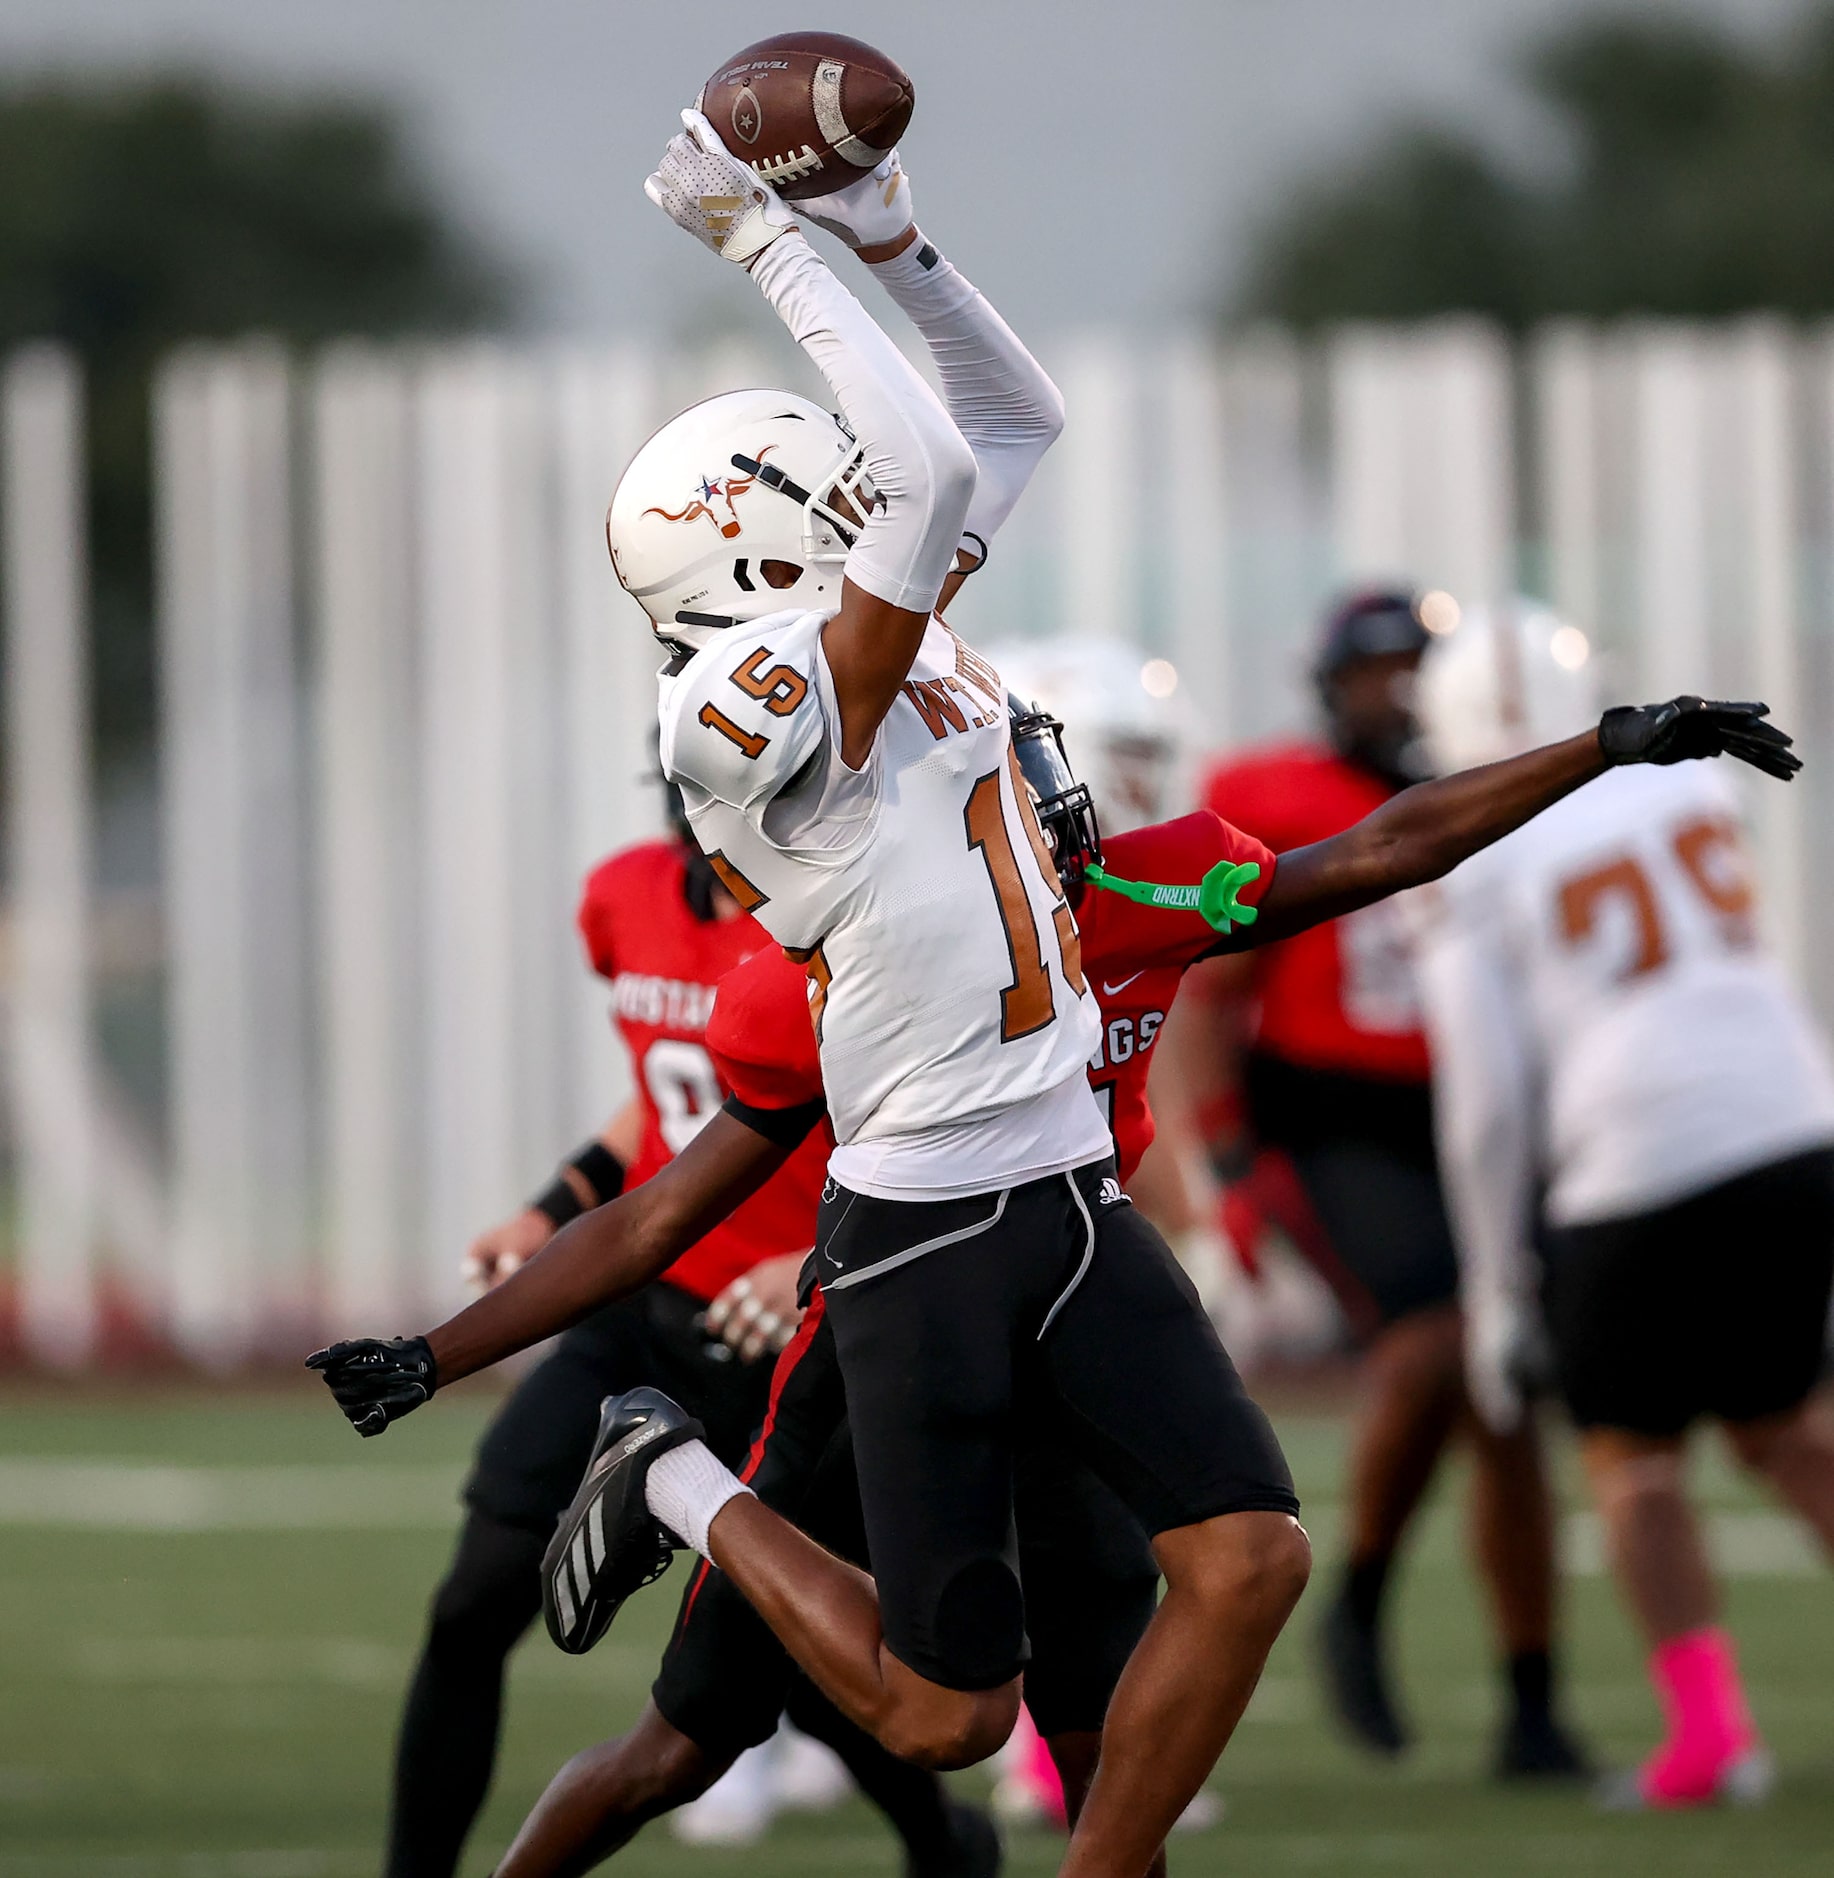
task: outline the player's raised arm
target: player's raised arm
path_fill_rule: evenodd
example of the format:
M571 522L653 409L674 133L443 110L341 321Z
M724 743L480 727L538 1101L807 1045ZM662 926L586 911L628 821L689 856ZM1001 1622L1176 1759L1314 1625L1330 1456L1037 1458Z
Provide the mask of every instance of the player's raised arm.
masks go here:
M1788 736L1766 721L1768 706L1680 697L1662 704L1607 710L1597 728L1512 758L1409 787L1341 835L1281 855L1272 885L1259 903L1260 919L1237 945L1261 945L1440 877L1613 766L1732 755L1786 782L1801 766Z
M421 1338L359 1339L335 1344L309 1357L307 1366L321 1370L344 1412L361 1434L373 1436L429 1398L436 1388L489 1366L568 1328L597 1308L640 1290L783 1166L797 1143L770 1138L723 1111L714 1115L680 1154L644 1184L569 1223L503 1283Z
M945 407L974 454L978 474L961 544L965 566L944 586L944 606L965 574L986 559L989 544L1026 488L1043 456L1062 432L1065 412L1060 392L1043 368L984 296L924 235L914 220L911 187L895 150L872 172L844 190L799 201L797 211L850 245L921 334L938 371Z
M687 111L645 191L682 228L745 269L825 378L864 451L874 500L848 555L840 609L823 630L822 642L841 719L843 761L859 768L914 659L958 547L976 479L974 454L932 391L803 237L788 207L743 164L731 156L701 113Z

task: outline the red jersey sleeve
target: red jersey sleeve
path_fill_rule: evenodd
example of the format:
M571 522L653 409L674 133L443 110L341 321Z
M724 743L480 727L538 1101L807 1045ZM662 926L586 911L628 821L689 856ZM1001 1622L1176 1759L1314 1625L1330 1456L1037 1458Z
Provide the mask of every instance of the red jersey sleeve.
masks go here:
M1174 820L1130 831L1104 840L1104 868L1121 879L1168 885L1197 884L1216 865L1250 863L1261 869L1258 877L1238 891L1243 905L1256 906L1271 882L1277 859L1269 847L1205 809ZM1229 941L1193 909L1171 909L1140 904L1115 893L1090 886L1078 910L1086 953L1098 954L1106 970L1141 970L1168 965L1182 967Z
M817 1047L809 1011L806 972L772 945L752 955L720 979L705 1040L723 1082L740 1101L759 1109L793 1108L824 1097Z
M576 922L587 958L595 973L608 981L616 977L617 969L615 938L623 856L619 855L601 863L586 877L576 915Z

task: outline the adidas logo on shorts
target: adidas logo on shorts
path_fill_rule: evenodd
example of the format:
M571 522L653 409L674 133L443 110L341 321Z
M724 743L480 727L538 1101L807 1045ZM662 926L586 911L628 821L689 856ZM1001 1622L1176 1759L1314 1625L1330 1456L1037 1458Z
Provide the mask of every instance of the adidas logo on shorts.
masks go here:
M1098 1196L1098 1204L1106 1207L1131 1202L1117 1178L1108 1175L1101 1180Z

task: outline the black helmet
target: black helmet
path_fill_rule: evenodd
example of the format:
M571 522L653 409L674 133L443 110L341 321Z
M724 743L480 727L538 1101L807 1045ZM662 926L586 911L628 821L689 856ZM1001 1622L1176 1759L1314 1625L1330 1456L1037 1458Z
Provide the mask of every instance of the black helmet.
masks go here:
M1102 862L1100 831L1089 787L1076 779L1062 744L1063 724L1048 712L1009 693L1008 698L1011 737L1018 766L1033 796L1035 811L1066 892L1081 886L1087 864Z
M1330 611L1321 634L1313 673L1320 684L1328 684L1344 667L1362 658L1424 651L1431 637L1420 616L1419 597L1411 591L1394 589L1365 589L1348 594Z

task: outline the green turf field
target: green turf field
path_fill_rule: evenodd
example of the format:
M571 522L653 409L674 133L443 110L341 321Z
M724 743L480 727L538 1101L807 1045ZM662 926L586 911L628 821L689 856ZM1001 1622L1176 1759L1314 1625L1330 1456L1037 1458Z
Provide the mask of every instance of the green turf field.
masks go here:
M427 1593L443 1560L457 1476L490 1398L457 1392L376 1443L360 1445L319 1395L0 1396L0 1878L353 1878L375 1873L395 1708ZM1778 1878L1834 1872L1834 1591L1794 1532L1712 1466L1703 1472L1758 1712L1783 1765L1781 1790L1762 1812L1664 1820L1600 1818L1573 1795L1499 1793L1483 1780L1494 1709L1477 1609L1459 1558L1455 1491L1420 1535L1403 1590L1400 1649L1422 1745L1400 1772L1370 1767L1329 1736L1308 1674L1312 1599L1301 1610L1215 1783L1228 1802L1221 1826L1177 1840L1171 1865L1181 1878L1228 1873L1485 1878L1591 1874ZM550 1770L572 1749L617 1729L641 1698L680 1582L675 1574L639 1601L594 1656L574 1662L533 1639L518 1658L500 1782L467 1870L482 1874ZM1580 1568L1569 1593L1575 1709L1598 1749L1622 1760L1651 1739L1655 1717L1584 1522L1569 1534ZM759 1850L697 1853L653 1827L617 1867L636 1875L895 1873L893 1846L864 1808L852 1804L832 1816L781 1823ZM1330 1558L1340 1428L1329 1416L1281 1416L1322 1561ZM1010 1867L1028 1874L1054 1870L1054 1840L1020 1837Z

